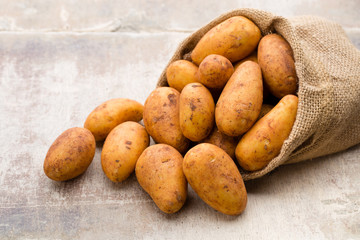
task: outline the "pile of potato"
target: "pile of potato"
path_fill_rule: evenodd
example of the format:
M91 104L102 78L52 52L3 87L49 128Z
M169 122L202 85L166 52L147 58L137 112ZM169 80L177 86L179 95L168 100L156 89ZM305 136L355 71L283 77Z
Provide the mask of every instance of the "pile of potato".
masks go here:
M159 87L152 92L147 99L144 106L135 101L121 98L107 101L96 108L87 118L83 128L72 128L66 131L57 138L48 151L44 164L45 175L56 181L64 181L75 177L83 173L91 163L95 152L96 141L104 141L101 157L102 170L111 181L122 182L135 171L138 182L163 212L172 213L179 211L186 201L188 183L200 197L211 207L225 214L237 215L244 211L247 201L247 194L239 168L243 171L254 171L262 169L275 157L279 154L284 141L288 138L296 117L298 98L294 95L297 90L297 79L291 46L280 35L270 34L262 37L259 29L251 20L237 15L226 20L207 32L197 44L191 54L191 60L178 60L168 66L166 74L169 87ZM157 144L149 146L149 134ZM143 119L144 127L136 122Z

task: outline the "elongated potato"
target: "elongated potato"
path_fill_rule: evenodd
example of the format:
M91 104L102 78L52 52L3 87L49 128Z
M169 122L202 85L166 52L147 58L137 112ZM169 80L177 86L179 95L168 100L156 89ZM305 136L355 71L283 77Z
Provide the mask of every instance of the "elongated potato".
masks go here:
M101 162L102 168L104 172L109 179L114 182L121 182L128 178L135 168L136 162L141 154L149 145L150 140L145 128L138 123L129 121L121 124L116 127L111 131L107 137L103 146L101 157Z
M91 131L94 136L96 141L100 141L104 140L111 130L121 123L128 121L133 121L137 122L141 120L143 115L143 105L133 100L122 98L117 98L106 101L97 107L90 113L85 122L84 127Z
M96 143L94 137L89 130L82 128L75 127L67 130L60 135L54 142L51 146L47 153L43 166L45 174L51 179L57 181L65 181L76 177L80 175L85 172L91 163L93 159L95 152Z
M295 121L297 111L298 99L295 95L287 95L280 100L280 101L273 109L256 123L242 138L239 142L236 149L236 157L241 167L246 170L251 171L259 170L265 167L272 159L278 155L284 142L288 137Z
M215 126L213 130L208 137L203 140L202 139L202 143L209 143L217 146L224 150L232 159L235 159L235 150L238 143L238 141L236 137L231 137L226 135L218 130L216 126Z
M271 94L278 98L282 98L284 96L288 94L295 94L297 89L297 78L294 61L293 53L291 47L286 40L277 34L269 34L262 38L259 44L258 51L258 61L263 73L264 81L265 85L269 90Z
M180 125L182 132L184 136L192 141L199 141L207 137L210 133L214 125L215 107L214 101L211 94L207 88L200 83L191 83L187 84L180 95Z
M189 141L183 134L180 127L179 107L179 103L180 93L173 88L167 87L161 87L156 89L150 94L145 103L143 119L145 127L148 133L149 133L156 143L164 143L172 146L182 153L186 151L188 147Z
M211 54L216 54L224 56L233 63L240 60L248 55L256 48L261 37L261 33L258 27L253 22L246 18L241 16L236 16L228 19L219 24L210 30L202 37L193 50L191 54L191 58L195 64L199 65L205 57Z
M255 122L260 112L263 98L263 89L261 71L257 63L250 61L246 61L238 67L224 88L216 105L215 113L216 125L220 131L229 136L239 136L247 131Z
M157 144L149 147L142 153L137 162L135 171L137 179L142 188L148 193L160 210L166 213L174 213L180 210L186 201L187 193L187 182L183 173L182 168L183 156L174 148L165 144Z
M198 67L193 63L189 61L185 60L177 60L169 65L166 72L166 76L169 86L174 88L178 91L181 92L184 87L188 84L193 82L197 82L196 74L198 70Z
M215 54L211 54L206 57L201 63L196 74L197 81L209 88L221 89L224 87L234 71L234 68L231 62L226 58L220 55Z
M243 212L247 203L247 194L243 180L234 162L229 155L227 155L225 151L214 145L206 143L202 143L194 147L188 151L184 158L183 165L183 171L190 185L203 201L213 208L225 214L232 215L237 215Z

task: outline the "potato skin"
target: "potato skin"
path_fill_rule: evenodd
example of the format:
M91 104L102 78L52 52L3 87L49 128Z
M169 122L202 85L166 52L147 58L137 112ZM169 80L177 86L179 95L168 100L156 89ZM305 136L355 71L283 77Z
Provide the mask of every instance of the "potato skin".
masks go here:
M245 58L238 62L234 65L234 69L235 69L240 66L243 62L248 61L252 61L258 63L257 54L257 50L254 51L249 55Z
M258 119L261 119L263 117L274 108L274 106L269 104L263 104L261 108L260 115L259 113Z
M185 60L179 60L175 61L169 65L166 71L166 75L167 81L170 87L174 88L181 93L182 89L188 84L193 82L197 82L196 75L198 68L195 64L189 61Z
M288 94L295 94L297 89L297 83L298 79L296 73L293 54L292 50L290 46L286 40L277 34L269 34L262 38L259 44L258 51L258 61L263 73L264 81L265 85L269 90L271 94L278 98L281 98Z
M236 157L241 167L246 170L251 171L259 170L265 167L272 159L278 155L284 142L289 136L295 120L297 111L298 99L295 95L285 95L273 109L256 123L242 138L239 142L236 149Z
M202 143L209 143L214 145L222 149L233 159L235 159L235 150L238 143L238 142L237 138L229 136L226 135L218 130L216 126L215 126L209 136L203 140L202 139Z
M109 179L114 182L121 182L128 178L135 169L136 162L143 151L148 147L150 142L149 137L144 127L138 123L129 121L121 124L114 128L109 134L106 139L102 149L101 158L101 162L102 168L104 172Z
M216 105L215 113L216 125L221 132L229 136L239 136L247 131L255 122L260 112L263 98L263 89L261 71L257 63L250 61L246 61L238 67L224 88Z
M238 215L244 211L247 203L247 194L243 180L234 162L229 155L227 155L225 151L214 145L206 143L202 143L189 150L185 156L183 162L183 171L190 185L203 201L216 210L228 215Z
M142 153L137 162L135 171L137 179L142 188L148 193L160 210L166 213L174 213L180 210L186 201L187 195L187 182L183 173L182 168L183 157L177 150L169 145L163 144L157 144L149 147Z
M199 141L203 139L209 135L214 125L215 109L215 104L211 94L209 90L204 86L200 83L191 83L187 84L180 95L180 125L182 132L184 136L192 141Z
M196 65L199 65L205 57L211 54L216 54L224 56L233 63L240 60L250 54L256 47L261 37L261 33L258 27L253 22L246 18L241 16L236 16L228 19L219 24L210 30L202 37L193 50L191 54L191 58Z
M143 105L133 100L122 98L117 98L106 101L94 109L89 115L84 123L84 127L91 131L94 136L96 141L100 141L104 140L111 130L121 123L128 121L133 121L137 122L141 120L143 115Z
M94 137L89 130L83 128L75 127L63 132L54 142L49 149L45 158L43 168L46 175L51 179L57 181L65 181L76 177L85 172L92 161L95 153L96 143Z
M231 62L226 58L220 55L215 54L211 54L204 58L204 59L199 66L198 70L196 74L197 81L209 88L221 89L224 87L234 71L234 68Z
M156 143L164 143L170 145L175 148L182 153L186 151L189 145L189 141L183 134L180 127L179 107L179 103L180 93L176 89L168 87L161 87L156 89L150 94L145 103L144 110L143 119L145 127L147 131Z

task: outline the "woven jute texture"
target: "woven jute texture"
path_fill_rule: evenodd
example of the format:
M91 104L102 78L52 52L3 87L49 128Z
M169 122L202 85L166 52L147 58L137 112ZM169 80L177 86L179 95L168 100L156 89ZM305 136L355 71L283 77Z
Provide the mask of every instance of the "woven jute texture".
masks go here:
M223 21L233 16L245 16L254 22L260 29L263 35L276 32L284 37L292 47L294 54L296 71L298 76L299 82L298 94L299 100L297 116L289 138L284 142L280 154L269 163L264 169L249 173L242 173L244 180L254 179L263 176L282 164L298 162L341 151L360 143L360 51L353 46L340 26L333 22L314 16L302 16L290 18L286 18L263 11L252 9L239 9L227 13L217 18L188 37L179 45L169 63L181 59L188 59L189 54L203 35L213 27ZM167 86L166 67L159 79L157 86Z

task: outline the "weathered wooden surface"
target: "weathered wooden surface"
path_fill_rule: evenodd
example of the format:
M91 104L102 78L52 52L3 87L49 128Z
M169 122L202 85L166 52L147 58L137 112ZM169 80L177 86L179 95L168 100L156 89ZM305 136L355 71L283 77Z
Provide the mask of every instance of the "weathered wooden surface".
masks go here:
M145 192L139 186L133 174L125 183L115 184L110 182L102 172L100 161L101 146L99 144L93 162L85 174L73 180L63 183L53 182L44 175L42 165L48 148L58 135L70 127L81 126L90 111L105 100L117 97L127 97L143 102L155 86L158 77L179 42L194 30L224 12L239 7L255 7L286 16L305 14L315 14L332 19L343 25L353 43L360 49L360 20L358 16L359 1L288 1L254 1L248 5L241 1L227 1L221 4L217 1L101 1L38 1L0 1L0 95L0 239L335 239L360 239L360 146L356 146L344 152L293 165L283 166L263 178L246 183L248 194L248 207L240 217L229 217L214 211L199 199L191 189L187 203L179 213L170 216L161 213Z

